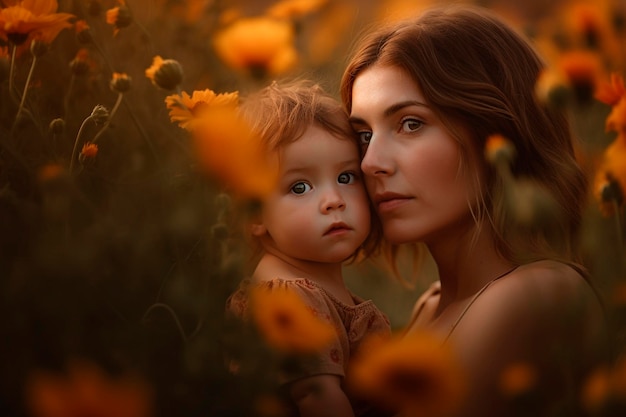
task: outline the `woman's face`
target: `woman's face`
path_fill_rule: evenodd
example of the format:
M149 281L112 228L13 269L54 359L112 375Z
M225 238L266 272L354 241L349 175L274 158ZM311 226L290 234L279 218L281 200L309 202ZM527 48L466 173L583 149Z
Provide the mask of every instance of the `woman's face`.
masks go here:
M460 146L426 102L418 86L405 71L396 67L374 65L357 76L353 86L351 120L353 127L358 133L365 152L361 165L366 181L367 190L381 219L386 239L393 243L406 243L422 241L432 245L442 239L458 239L459 234L475 225L467 201L475 201L473 176L462 170Z

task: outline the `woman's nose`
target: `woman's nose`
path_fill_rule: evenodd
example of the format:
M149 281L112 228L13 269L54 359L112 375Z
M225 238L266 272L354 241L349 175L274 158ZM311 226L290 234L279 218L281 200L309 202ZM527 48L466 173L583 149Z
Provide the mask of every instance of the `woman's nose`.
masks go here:
M361 162L361 168L364 174L368 176L374 176L389 175L393 173L393 164L391 158L388 157L388 150L384 145L381 138L375 138L373 136L366 150L363 158Z

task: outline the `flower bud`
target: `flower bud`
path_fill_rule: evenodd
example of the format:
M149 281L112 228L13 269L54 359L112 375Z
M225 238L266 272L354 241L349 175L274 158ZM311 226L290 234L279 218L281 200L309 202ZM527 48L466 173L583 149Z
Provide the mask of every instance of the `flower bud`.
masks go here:
M84 44L88 44L93 42L93 35L89 26L85 20L80 20L75 23L75 30L77 39L79 43Z
M151 79L154 84L166 90L174 90L182 82L183 76L183 71L182 67L178 61L171 59L163 60L160 56L156 56L151 67L146 70L146 76Z
M35 57L40 57L45 54L48 50L49 49L48 44L40 40L36 39L35 39L31 42L30 47L31 54Z
M87 161L93 160L97 155L98 151L98 147L97 144L91 143L85 143L79 155L79 162L83 163L83 164Z
M110 88L115 92L119 93L123 93L129 91L131 87L131 77L124 73L113 73L112 79L110 83Z
M92 117L95 123L98 124L102 124L106 123L109 117L109 112L107 108L101 105L96 105L93 110L90 116L91 117Z
M77 76L81 76L85 75L89 72L90 68L90 64L88 60L88 52L84 49L80 49L77 54L75 58L70 62L70 68L73 74Z
M52 120L49 125L49 132L54 135L58 135L63 134L65 130L66 124L64 120L60 118L55 118L57 119Z

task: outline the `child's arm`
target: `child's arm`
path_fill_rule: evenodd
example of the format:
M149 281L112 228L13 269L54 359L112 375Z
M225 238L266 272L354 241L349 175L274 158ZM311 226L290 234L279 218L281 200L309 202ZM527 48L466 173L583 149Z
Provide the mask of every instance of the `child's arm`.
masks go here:
M339 376L328 374L322 374L301 379L290 384L289 391L293 400L296 404L298 408L300 417L329 417L333 416L342 417L353 417L354 415L351 404L341 386L341 380Z

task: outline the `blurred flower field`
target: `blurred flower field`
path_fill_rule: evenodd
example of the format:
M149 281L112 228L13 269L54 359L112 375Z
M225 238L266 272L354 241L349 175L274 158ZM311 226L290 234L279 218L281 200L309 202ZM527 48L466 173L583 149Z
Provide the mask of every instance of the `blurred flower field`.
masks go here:
M0 413L6 416L67 417L91 415L128 417L217 415L284 416L288 411L275 395L278 369L290 366L293 357L269 349L254 332L240 332L237 324L224 319L224 301L246 273L246 248L231 221L233 201L257 197L272 185L273 174L264 169L250 135L235 113L239 98L281 77L312 77L335 95L352 44L362 29L445 1L275 0L0 0L0 333ZM578 156L590 180L589 204L581 238L584 255L600 292L605 296L614 337L615 366L592 375L582 403L597 415L624 415L626 408L626 368L620 354L626 347L626 281L624 209L626 177L626 0L552 1L477 0L473 2L496 10L530 37L547 60L549 68L538 80L536 94L551 105L567 107L578 142ZM419 395L402 392L390 399L409 409L426 409L436 417L461 397L453 368L424 341L419 347L397 341L383 349L389 360L360 364L355 369L364 375L385 375L386 367L402 362L407 349L423 353L423 360L406 363L407 370L450 390ZM435 278L426 273L411 293L390 280L377 265L350 266L349 286L359 295L372 299L389 314L395 329L401 327L418 292ZM532 370L515 369L503 377L507 391L517 394L533 388ZM239 346L238 359L249 366L243 377L234 377L225 366L224 351ZM283 299L281 313L308 324L298 307ZM363 379L377 392L390 392L383 379ZM528 221L542 221L539 198L535 198ZM276 335L279 340L302 340L296 334ZM513 194L521 205L528 194ZM519 183L511 183L512 190L525 192ZM231 197L223 193L224 186L235 192Z

